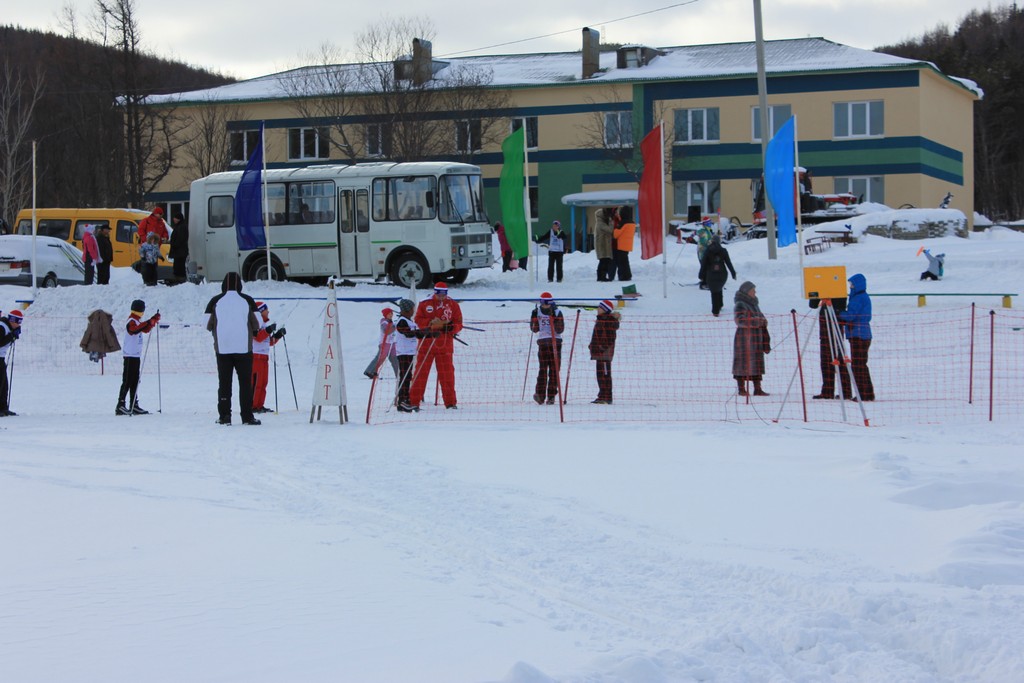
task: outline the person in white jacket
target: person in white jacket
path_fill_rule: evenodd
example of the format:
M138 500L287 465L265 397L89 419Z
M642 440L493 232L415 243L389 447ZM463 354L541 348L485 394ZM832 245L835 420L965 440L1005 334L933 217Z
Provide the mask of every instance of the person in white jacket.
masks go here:
M243 425L261 425L260 421L254 417L252 377L253 361L253 338L260 328L256 311L256 303L252 298L242 293L242 281L238 272L228 272L222 284L222 293L212 298L206 307L207 329L213 333L218 372L218 424L231 425L232 373L237 374L239 387L239 409Z

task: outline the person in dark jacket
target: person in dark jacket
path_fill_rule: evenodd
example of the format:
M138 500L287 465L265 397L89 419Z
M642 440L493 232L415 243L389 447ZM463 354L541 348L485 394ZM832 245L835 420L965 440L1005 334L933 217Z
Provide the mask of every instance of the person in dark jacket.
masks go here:
M614 310L614 304L609 300L604 300L599 304L597 317L589 346L590 355L592 360L596 361L596 377L599 390L597 399L591 402L595 404L611 404L613 400L613 388L611 368L615 350L618 329L620 324L620 314Z
M561 228L560 221L554 219L551 229L547 232L537 237L536 241L540 244L548 244L548 259L547 278L549 283L555 281L562 282L563 276L563 260L565 248L565 236Z
M97 226L94 234L99 254L100 259L96 264L96 283L102 285L109 284L111 263L113 259L113 248L110 238L111 229L109 224L104 223Z
M16 416L16 413L10 410L9 401L10 388L8 384L7 365L8 348L15 344L21 333L21 325L24 317L20 310L9 311L7 316L0 317L0 417Z
M770 352L770 338L767 327L767 320L760 310L754 283L747 281L742 283L734 298L734 318L737 328L734 339L734 354L732 372L737 383L739 396L748 396L747 383L753 382L753 396L769 396L762 389L761 382L765 367L765 354Z
M837 317L846 310L846 298L831 299L828 303L816 298L810 298L809 303L810 308L819 310L818 330L819 334L819 351L820 369L822 380L821 391L812 398L817 399L835 399L835 376L837 369L840 374L842 397L847 398L852 397L848 371L846 365L846 355L839 328L834 331L840 336L832 337L826 315L830 304Z
M188 248L189 234L188 225L183 216L180 212L174 212L172 219L172 232L170 238L169 256L173 262L173 274L176 280L184 281L186 277L186 265L189 253Z
M850 363L859 396L862 401L875 401L875 394L868 364L868 354L872 339L871 325L872 313L872 306L870 298L866 291L866 277L859 273L849 277L850 293L846 311L839 316L844 324L846 336L850 343L851 357Z
M730 273L735 281L736 273L727 250L721 244L720 235L714 235L701 261L699 276L700 282L705 284L711 293L712 313L715 317L719 316L724 304L722 291Z
M556 396L559 392L559 375L562 343L561 336L564 331L564 319L562 313L558 310L553 297L549 292L541 293L539 306L532 311L530 321L530 330L539 336L537 342L539 367L533 399L537 404L554 404Z
M222 293L212 298L206 306L207 329L213 333L218 373L218 424L231 425L232 372L237 375L239 388L239 408L243 425L260 425L261 421L254 417L252 377L253 361L253 338L260 328L256 310L256 302L250 297L242 293L242 281L238 272L228 272L222 284Z

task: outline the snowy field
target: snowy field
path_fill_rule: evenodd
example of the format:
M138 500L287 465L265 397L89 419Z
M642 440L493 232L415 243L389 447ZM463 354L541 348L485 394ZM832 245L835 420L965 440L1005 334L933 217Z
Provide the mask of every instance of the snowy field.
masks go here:
M109 356L103 376L77 347L87 312L104 307L120 322L140 295L171 324L197 324L217 285L143 288L129 270L108 287L72 287L43 291L28 311L15 362L13 417L0 420L0 548L0 682L208 682L669 683L693 681L1018 681L1024 671L1024 427L1018 420L898 427L710 422L706 424L433 422L363 425L370 383L360 374L373 352L380 303L345 303L340 306L351 423L307 422L325 290L285 283L247 283L246 292L269 301L273 320L285 325L299 408L295 409L283 357L278 356L278 414L264 415L261 427L217 426L212 344L183 348L164 337L158 379L151 349L140 392L149 417L114 417L121 357ZM934 252L945 251L947 275L931 291L1024 292L1024 235L997 228L970 236L925 241ZM843 265L868 277L869 291L915 291L926 259L914 256L921 243L869 238L804 258L804 265ZM709 315L708 293L670 283L696 281L695 246L668 243L668 298L662 298L662 262L632 260L641 300L625 308L646 315ZM593 255L571 254L563 285L531 284L527 274L474 270L458 297L534 297L545 289L563 297L609 297L620 289L595 281ZM802 307L796 247L770 262L764 240L727 245L740 277L756 282L763 311L779 313ZM466 320L527 318L529 303L466 302ZM404 291L362 283L339 296L402 297ZM913 298L877 298L875 312L916 309ZM0 286L0 310L9 311L29 290ZM53 338L60 318L77 318L75 338ZM933 298L928 307L963 307L965 300Z

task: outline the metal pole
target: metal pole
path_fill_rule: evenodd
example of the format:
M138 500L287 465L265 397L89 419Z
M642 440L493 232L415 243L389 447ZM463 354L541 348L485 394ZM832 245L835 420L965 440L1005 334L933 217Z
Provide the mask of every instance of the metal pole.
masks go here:
M16 342L12 342L10 354L10 367L7 391L7 400L8 410L10 410L12 392L15 366L14 362L15 358Z
M753 0L755 28L755 37L759 107L759 114L761 133L762 161L761 165L762 171L761 181L763 187L765 183L764 172L768 141L772 135L769 129L769 114L767 100L767 92L761 5L761 0ZM774 211L767 196L765 187L765 209L769 260L777 259L776 227Z
M37 223L37 167L36 160L37 142L33 139L32 146L32 237L31 260L31 290L33 302L37 295L37 269L36 238L38 230Z
M297 395L295 388L291 365L290 362L290 357L285 336L280 337L284 343L285 352L287 365L293 393L293 398L295 405L295 409L298 410Z
M160 336L159 332L160 326L158 322L156 329L157 362L158 370L158 413L162 413L162 380L161 365L160 342Z

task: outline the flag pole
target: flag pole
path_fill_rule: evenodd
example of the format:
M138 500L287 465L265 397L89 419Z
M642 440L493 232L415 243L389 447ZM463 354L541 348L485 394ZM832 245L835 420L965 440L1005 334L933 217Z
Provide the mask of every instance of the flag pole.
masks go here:
M32 143L32 235L31 258L31 297L34 302L37 294L37 266L36 239L38 231L37 214L37 167L36 163L37 141L33 140Z
M529 181L527 128L528 126L526 117L524 118L522 127L523 133L523 194L525 225L527 241L527 255L530 256L532 237L531 218L529 196ZM530 260L533 265L533 278L528 278L530 281L530 291L533 291L538 276L537 265L537 254L535 252Z
M794 168L794 187L796 194L797 201L796 206L796 227L798 242L798 253L800 272L803 273L803 262L804 248L802 236L802 220L800 182L799 170L800 166L798 148L798 121L796 115L793 116L794 132L794 138L793 142L795 167ZM802 283L802 277L798 280Z
M659 154L659 169L662 194L660 205L660 218L659 233L661 241L663 281L663 298L667 299L667 285L668 281L667 270L667 255L665 247L665 229L666 225L665 204L665 148L664 119L659 120L660 137Z
M260 134L260 144L263 151L262 160L261 187L266 248L267 274L267 281L272 280L273 269L271 264L270 237L269 209L268 202L267 190L265 130L265 121L261 121Z

